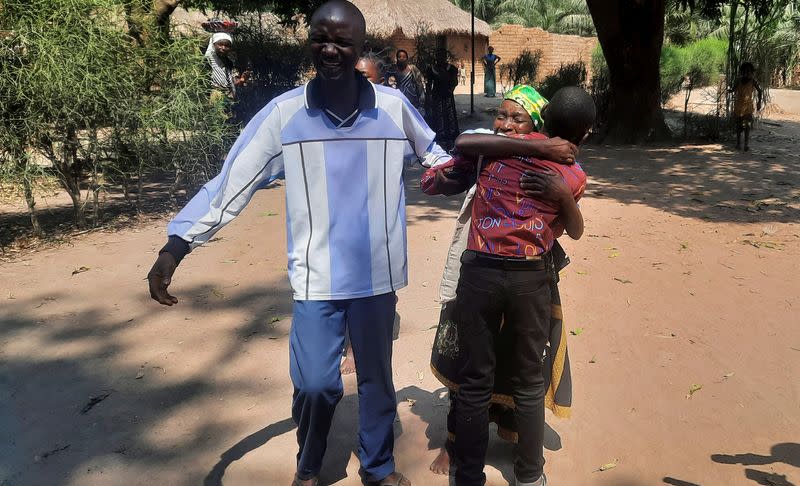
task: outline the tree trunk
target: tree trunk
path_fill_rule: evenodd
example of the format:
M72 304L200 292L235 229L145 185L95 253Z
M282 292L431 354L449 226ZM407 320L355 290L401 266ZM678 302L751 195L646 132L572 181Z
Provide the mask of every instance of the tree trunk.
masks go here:
M138 167L138 172L136 204L136 210L138 215L141 215L142 211L143 200L144 172L144 164L140 160Z
M156 23L163 38L168 38L170 33L170 17L177 7L180 0L155 0L154 9L156 17Z
M738 0L732 0L731 4L729 22L728 56L726 71L726 81L727 87L725 99L726 101L726 115L730 113L732 100L731 90L734 86L737 68L736 65L735 40L735 24L738 7Z
M29 212L32 227L34 234L38 237L42 237L43 233L39 222L35 207L36 204L31 182L27 174L25 174L23 178L23 189L24 195Z
M73 205L74 218L78 227L85 228L86 224L84 209L81 203L80 182L81 167L77 155L77 148L78 144L77 133L74 128L66 128L66 134L62 148L62 155L56 164L62 184L67 191L72 201Z
M747 45L748 27L750 12L750 3L745 0L745 13L743 26L741 35L741 39L739 51L739 55L740 59L745 60L747 59Z
M660 99L660 57L664 34L665 0L586 0L593 19L601 46L609 68L611 91L607 126L602 138L613 143L636 143L669 139L671 135L663 116Z

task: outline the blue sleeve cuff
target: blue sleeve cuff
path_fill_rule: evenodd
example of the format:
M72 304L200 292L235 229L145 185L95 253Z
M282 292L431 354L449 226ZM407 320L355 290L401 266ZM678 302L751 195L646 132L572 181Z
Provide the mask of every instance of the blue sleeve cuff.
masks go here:
M186 241L179 237L174 235L170 235L167 243L159 252L159 254L166 252L170 253L175 259L178 265L182 260L190 251L189 245Z

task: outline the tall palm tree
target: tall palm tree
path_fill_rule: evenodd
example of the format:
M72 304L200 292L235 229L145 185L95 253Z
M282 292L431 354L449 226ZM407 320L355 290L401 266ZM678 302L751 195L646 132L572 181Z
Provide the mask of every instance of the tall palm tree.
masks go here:
M476 17L480 18L488 23L493 24L498 13L498 7L501 1L502 0L474 0L475 4L475 11ZM461 9L469 12L471 8L471 0L450 0Z
M728 29L724 21L730 14L730 6L724 6L715 18L707 18L699 11L684 7L682 0L667 0L665 22L665 42L672 44L685 45L701 39L709 37L723 39L728 39Z
M593 22L585 0L502 0L499 4L498 9L499 13L495 19L495 23L512 23L524 25L528 27L538 27L550 32L563 34L594 35L595 31Z

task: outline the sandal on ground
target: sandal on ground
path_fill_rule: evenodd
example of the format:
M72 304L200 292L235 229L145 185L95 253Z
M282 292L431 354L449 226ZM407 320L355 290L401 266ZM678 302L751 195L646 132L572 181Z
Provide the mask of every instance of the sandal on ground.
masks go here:
M302 486L302 480L295 476L295 477L292 483L292 486ZM319 479L317 478L313 478L312 486L319 486Z
M406 484L412 484L404 475L400 473L396 473L398 477L394 480L390 480L388 477L381 480L373 483L377 486L403 486L405 480Z

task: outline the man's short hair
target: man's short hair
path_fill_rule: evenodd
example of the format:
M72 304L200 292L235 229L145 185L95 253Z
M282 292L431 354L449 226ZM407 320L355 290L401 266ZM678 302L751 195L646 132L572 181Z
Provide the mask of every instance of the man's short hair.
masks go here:
M551 98L543 114L546 132L549 136L562 138L577 144L581 142L583 138L593 125L596 114L596 109L593 99L586 91L581 88L572 86L559 89Z
M366 20L359 8L352 3L346 0L329 0L315 10L311 17L311 23L313 24L322 15L328 15L332 10L339 9L343 9L347 14L352 15L357 24L353 26L356 30L356 34L366 37Z

